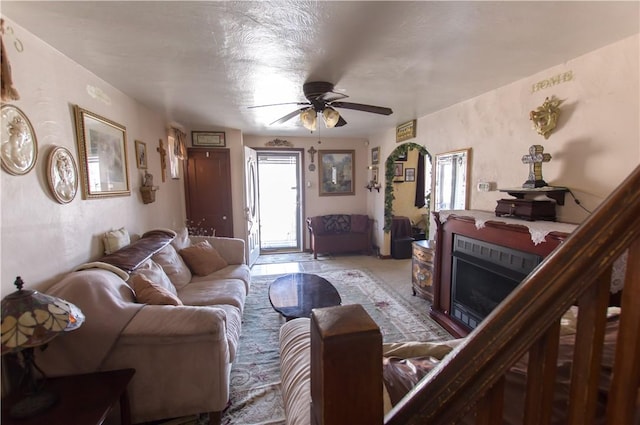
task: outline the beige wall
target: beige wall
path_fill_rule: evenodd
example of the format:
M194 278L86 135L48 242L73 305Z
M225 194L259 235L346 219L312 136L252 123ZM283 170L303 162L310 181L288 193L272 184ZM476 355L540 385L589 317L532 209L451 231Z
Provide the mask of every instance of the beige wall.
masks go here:
M28 287L43 288L79 264L100 257L103 247L98 235L110 229L124 227L131 233L139 234L156 227L177 228L184 222L184 200L183 179L161 181L159 153L155 152L160 138L167 144L166 124L161 116L146 109L129 97L50 47L8 19L5 25L13 28L15 37L22 43L23 51L18 53L9 37L4 37L12 69L13 81L22 99L10 103L20 108L29 118L36 134L38 145L37 165L26 175L12 176L0 170L1 204L1 288L3 296L15 289L12 285L16 275L21 275ZM72 107L74 103L126 127L128 164L131 192L131 196L84 200L80 189L74 200L66 205L56 203L49 190L46 177L47 155L54 146L63 146L69 149L77 162L78 158ZM143 204L139 190L142 180L134 161L134 143L136 139L147 143L148 171L153 174L155 184L159 186L155 203ZM91 96L97 89L105 95L100 98Z
M498 191L478 192L476 188L479 181L495 182L498 188L519 187L528 177L528 166L521 163L521 158L532 144L541 144L552 157L551 162L543 165L543 176L549 185L569 187L587 210L592 210L640 163L639 98L639 36L637 35L545 70L519 81L430 115L418 118L416 138L408 141L423 145L432 154L471 147L470 209L494 211L497 199L510 198L507 194ZM529 119L529 112L542 104L545 98L554 95L563 100L558 127L547 140L535 132ZM559 221L581 223L589 215L573 202L573 198L567 194L565 205L557 208ZM370 139L370 147L381 146L381 161L385 160L396 146L394 130L390 129ZM532 86L538 82L569 71L573 72L573 80L532 93ZM384 196L373 193L367 201L369 214L381 221L383 217ZM375 239L382 240L385 236L379 228ZM382 253L389 254L388 240Z

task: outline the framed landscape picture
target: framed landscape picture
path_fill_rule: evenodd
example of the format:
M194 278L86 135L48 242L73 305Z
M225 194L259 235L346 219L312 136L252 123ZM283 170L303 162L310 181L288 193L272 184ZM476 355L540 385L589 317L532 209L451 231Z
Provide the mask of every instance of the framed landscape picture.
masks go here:
M85 198L97 198L115 196L129 196L130 192L126 148L126 128L115 122L75 105L74 108L76 124L77 142L81 175L83 186L83 194Z
M353 166L355 162L355 150L319 150L319 196L328 196L351 195L355 195L355 179Z

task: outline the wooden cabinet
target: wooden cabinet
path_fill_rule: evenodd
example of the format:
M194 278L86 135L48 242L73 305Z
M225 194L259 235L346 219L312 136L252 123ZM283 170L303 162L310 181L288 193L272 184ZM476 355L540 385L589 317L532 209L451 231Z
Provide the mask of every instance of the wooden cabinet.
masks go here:
M455 336L461 337L469 334L470 328L453 316L452 311L452 286L454 271L454 244L456 240L465 239L471 239L493 245L538 256L543 259L553 251L577 226L572 224L548 222L534 222L496 217L494 213L483 211L458 211L441 218L439 211L433 213L437 227L436 238L437 249L435 254L434 265L433 301L430 316ZM537 234L541 231L546 234L543 241L533 241L532 234ZM538 229L543 225L543 230Z
M187 216L193 226L197 226L203 230L215 229L215 236L233 237L232 203L230 171L230 154L229 149L221 149L189 148L188 153L188 159L185 172L185 191Z
M433 280L434 268L435 242L431 240L421 240L412 243L412 283L413 295L417 295L430 301L433 301Z

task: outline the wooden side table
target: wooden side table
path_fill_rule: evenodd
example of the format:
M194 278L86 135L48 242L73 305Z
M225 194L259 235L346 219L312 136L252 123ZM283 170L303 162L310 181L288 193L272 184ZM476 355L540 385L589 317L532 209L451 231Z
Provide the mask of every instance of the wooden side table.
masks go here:
M13 393L2 399L1 415L2 413L2 425L70 425L99 425L103 423L111 409L120 401L121 425L130 425L131 421L127 387L135 372L134 368L52 378L47 379L46 388L58 396L58 401L53 407L33 417L21 419L14 419L9 416L9 411L14 404L22 398L22 394Z
M429 301L433 301L433 275L434 267L435 241L431 240L420 240L412 243L412 283L413 295L417 295Z

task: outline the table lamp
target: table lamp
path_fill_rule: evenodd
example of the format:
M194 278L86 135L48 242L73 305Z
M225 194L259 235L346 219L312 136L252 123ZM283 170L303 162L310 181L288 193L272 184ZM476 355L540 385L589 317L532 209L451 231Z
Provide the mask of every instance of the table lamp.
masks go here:
M56 395L45 390L44 386L46 377L42 370L34 363L34 347L44 346L62 332L74 330L81 326L85 318L79 308L72 304L59 298L23 288L24 283L19 275L14 282L18 290L6 296L1 302L2 315L1 330L1 354L16 353L21 361L23 368L23 374L17 389L21 391L23 384L25 396L11 408L9 414L16 418L26 418L37 414L53 406L57 400ZM38 381L36 372L44 378Z

